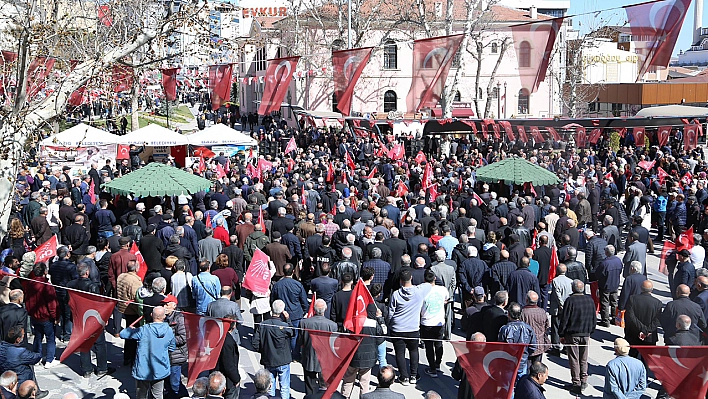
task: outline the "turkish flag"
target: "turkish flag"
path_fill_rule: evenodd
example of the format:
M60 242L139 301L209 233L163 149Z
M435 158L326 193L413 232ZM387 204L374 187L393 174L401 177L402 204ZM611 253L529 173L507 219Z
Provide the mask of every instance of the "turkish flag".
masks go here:
M690 185L692 181L692 177L691 173L687 171L684 175L680 180L680 181L684 187Z
M312 344L321 366L322 372L322 377L328 386L321 399L330 399L332 395L337 389L353 357L361 342L362 337L357 335L343 334L332 332L312 330L305 330L309 334Z
M367 308L370 304L374 304L374 299L360 277L358 282L354 288L350 298L349 303L343 324L344 328L357 334L359 334L367 317Z
M369 61L374 47L368 47L336 51L332 52L333 75L335 96L337 100L337 108L344 116L350 116L351 104L356 84Z
M46 262L55 256L56 256L57 252L58 240L56 235L53 235L50 239L38 247L34 250L36 257L35 263Z
M509 141L515 141L515 138L513 130L511 125L509 121L500 121L499 123L504 129L506 133L507 137Z
M518 133L520 141L524 142L522 143L527 143L528 141L528 139L525 131L524 126L518 125L517 128Z
M494 120L495 119L487 118L482 120L482 124L481 122L483 132L487 132L488 131L488 127L491 125L494 132L494 138L498 140L500 138L499 129L497 125ZM486 134L484 135L485 139L489 136Z
M257 248L256 249L252 259L244 276L243 287L257 294L264 295L269 291L272 273L269 264L270 259L264 252Z
M580 148L584 148L586 145L586 128L582 126L577 126L579 127L576 127L575 137L576 147L580 149Z
M183 311L187 339L188 361L188 378L187 387L191 387L201 373L215 368L224 342L229 330L229 326L228 322L221 319L198 315Z
M115 299L96 295L89 293L71 290L69 293L69 303L73 316L73 330L70 341L62 353L60 360L62 362L74 352L89 352L100 335L104 333L104 328L112 313L117 303Z
M652 162L646 161L641 161L639 162L638 163L638 167L639 166L647 171L651 170L654 166L656 161L650 161Z
M430 202L434 202L438 196L439 195L438 188L438 183L435 183L429 187L429 200Z
M120 65L114 65L112 69L112 77L114 92L118 93L131 90L133 83L133 71L132 67Z
M460 364L466 375L474 396L478 398L485 398L510 399L513 394L513 389L520 361L527 346L522 344L463 341L451 341Z
M594 128L591 132L589 139L589 142L594 145L595 143L596 145L602 135L602 129L598 128Z
M367 174L367 179L369 180L375 177L375 176L377 169L376 167L372 167L371 171L368 176Z
M419 151L415 158L416 163L418 164L422 164L422 163L427 161L427 159L425 155L422 151Z
M684 125L684 147L685 151L690 151L696 148L697 146L698 131L697 126L699 125L693 124Z
M45 87L47 78L52 70L55 63L55 58L37 57L30 64L27 71L27 83L26 90L27 96L30 100Z
M400 198L406 196L409 192L408 188L407 187L404 183L403 181L399 181L399 182L395 191L393 195L394 197L398 197Z
M635 141L635 145L638 147L644 147L645 145L645 128L643 127L634 127L633 130L633 136Z
M482 135L484 140L488 140L488 133L486 123L485 125L484 121L480 124Z
M109 4L98 5L97 16L100 22L105 26L109 27L113 25L112 15L112 11Z
M658 167L657 170L657 176L660 184L663 185L665 178L669 176L669 174L660 167Z
M590 293L593 300L595 304L596 312L596 314L599 313L600 307L599 282L595 281L590 283Z
M216 110L220 108L223 103L229 101L230 97L232 73L232 64L225 64L221 65L213 65L209 66L209 88L211 91L211 96L212 110Z
M677 237L676 241L677 251L681 251L683 249L691 250L695 246L694 235L694 230L692 225L690 228L684 231Z
M253 164L249 163L246 169L246 173L249 177L254 178L258 178L260 181L261 176L261 172L259 168L255 167Z
M348 151L345 154L345 160L348 168L349 167L353 173L356 168L356 164Z
M477 206L480 206L485 203L481 197L475 192L473 192L473 200L474 198L477 202Z
M316 299L316 292L313 292L312 298L309 309L307 313L307 318L313 317L315 314L315 310L314 308Z
M146 274L148 267L135 241L133 241L129 252L135 256L137 261L139 265L139 268L136 274L143 280Z
M300 57L288 57L270 60L265 76L265 85L261 103L258 110L258 114L263 115L269 115L271 112L280 110L284 98L287 92Z
M326 182L331 183L333 183L335 179L335 171L332 162L329 162L327 170L326 181Z
M631 346L639 351L667 393L674 399L686 399L705 398L708 387L708 347L704 346L687 347L665 346Z
M295 141L294 137L295 136L291 137L286 146L284 153L286 155L291 152L296 150L297 148L296 142Z
M669 62L685 17L691 4L691 0L664 0L662 1L645 2L624 7L627 14L629 29L632 36L643 38L637 42L637 53L644 57L636 80L641 80L650 67L667 67Z
M226 173L223 167L220 163L217 162L215 169L215 172L217 179L222 178L226 176Z
M423 175L421 181L421 187L424 191L425 190L430 186L432 182L433 174L432 165L428 162L425 167Z
M661 147L665 146L668 142L672 128L671 126L662 126L658 128L657 133L657 137L659 146Z
M547 282L549 284L551 284L553 280L556 276L556 269L560 263L559 260L556 248L554 245L551 249L551 254L550 265L549 274Z
M546 128L549 132L553 140L557 142L562 140L560 136L557 132L555 128L551 127L546 127Z
M271 171L273 167L273 163L264 159L265 158L259 158L258 163L258 168L261 172L264 171Z
M478 133L476 125L474 121L470 120L458 120L461 122L470 127L472 130L473 135L475 135Z
M667 259L670 255L675 257L676 246L673 242L666 240L662 248L662 251L658 268L658 271L664 274L664 275L668 275L668 270L666 264Z
M128 159L130 158L129 153L130 149L129 145L127 145L119 144L118 147L117 152L116 159Z
M89 99L86 95L86 87L83 85L78 88L78 89L71 93L67 101L68 104L72 106L77 107L85 103L88 103Z
M534 126L530 126L530 131L535 142L537 143L541 143L545 141L545 140L538 127Z
M563 23L564 17L512 26L511 27L517 58L522 87L529 89L531 93L535 93L540 85L545 79L554 46L559 30Z
M177 75L181 68L164 68L160 70L162 74L162 83L165 94L167 101L175 101L176 99Z
M391 150L389 150L387 156L392 159L395 160L399 160L403 158L405 150L402 144L395 144Z
M407 108L409 112L416 112L425 107L434 108L440 100L452 62L462 42L464 34L454 35L415 40L413 46L412 83L407 98Z

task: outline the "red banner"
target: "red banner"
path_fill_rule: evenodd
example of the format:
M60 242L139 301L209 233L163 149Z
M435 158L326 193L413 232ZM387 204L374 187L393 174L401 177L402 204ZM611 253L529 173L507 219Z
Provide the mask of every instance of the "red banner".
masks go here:
M232 64L224 64L222 65L211 65L209 68L209 88L211 91L211 96L212 110L218 110L225 102L229 101L230 97L232 73Z
M55 63L55 58L37 57L39 58L34 59L29 66L27 73L27 98L31 100L35 96L46 86L46 79L49 75Z
M12 72L18 56L17 52L4 51L4 50L0 52L0 70L1 74L0 79L0 95L4 94L9 83Z
M524 127L525 126L519 125L517 127L519 138L523 143L527 143L528 141L528 140Z
M393 160L399 160L403 158L405 152L404 148L402 144L396 144L388 151L387 156Z
M511 27L518 64L522 87L529 90L531 93L535 93L540 85L545 79L549 63L559 30L563 23L564 17L513 26Z
M497 123L503 127L506 133L507 137L509 141L516 141L512 127L509 121L500 121Z
M708 387L708 347L702 346L692 347L662 346L631 346L639 351L649 367L653 372L662 385L668 395L675 399L686 399L705 398Z
M657 132L657 136L658 142L660 147L667 145L670 134L672 130L672 126L662 126L658 128Z
M422 164L422 163L427 161L427 159L425 155L422 151L419 151L416 156L415 159L416 163L418 164Z
M175 101L176 99L177 75L181 68L164 68L160 70L162 74L162 83L165 94L167 101Z
M685 17L692 0L661 0L659 1L645 2L625 7L630 31L632 36L642 38L637 43L637 53L643 56L642 63L637 76L637 81L642 80L645 73L652 67L667 67L669 63Z
M132 67L119 65L114 65L112 71L112 78L114 90L117 93L131 90L133 83L133 71Z
M263 115L269 115L271 112L280 110L284 98L286 94L296 68L300 57L290 57L270 60L265 77L265 85L262 100L258 110L258 114Z
M657 177L659 181L659 183L663 185L665 178L669 176L669 175L663 168L659 167L657 169Z
M638 163L638 167L639 166L644 169L644 170L649 171L654 167L656 161L641 161L639 162Z
M122 160L123 159L128 159L130 158L129 154L130 152L129 145L118 144L116 159Z
M580 127L576 127L575 138L576 147L580 149L581 148L585 148L586 144L586 129L585 127L579 126Z
M421 181L421 187L424 191L425 190L432 184L433 174L432 166L430 162L428 162L425 166L423 174Z
M228 323L221 319L202 316L187 312L183 312L187 339L188 361L188 378L187 387L191 387L201 372L215 369L226 336L229 332L229 327Z
M531 126L530 129L533 138L536 143L543 143L545 140L539 129L535 126Z
M688 124L684 126L684 147L685 151L690 151L697 148L698 129L696 124Z
M553 140L557 142L561 141L561 138L554 127L546 127L546 128L549 132L550 135Z
M97 11L97 16L100 22L105 26L109 27L113 25L112 12L110 5L105 4L103 5L99 5Z
M600 300L599 287L599 283L596 281L590 283L590 293L595 305L596 310L596 314L599 313L600 309Z
M485 398L510 399L513 394L513 389L520 361L527 346L521 344L462 341L451 341L459 362L465 373L475 398Z
M294 137L291 137L285 149L284 154L286 155L291 152L296 150L297 148L297 146Z
M399 182L396 189L393 194L394 197L401 198L405 196L409 193L409 191L407 187L403 181L399 181Z
M367 317L367 307L372 304L374 304L374 300L368 289L360 278L353 290L349 303L343 324L344 328L357 334L361 332Z
M589 139L589 142L594 145L597 144L597 143L602 135L602 129L598 128L594 128L591 132Z
M632 133L634 138L635 144L638 147L644 147L645 145L645 128L643 127L634 127Z
M343 335L339 333L333 332L310 330L306 330L310 336L312 344L321 366L322 371L321 374L328 387L320 399L330 399L332 395L339 387L339 383L342 379L361 342L362 337L353 335Z
M407 98L407 108L409 112L417 112L423 108L434 108L440 100L452 62L462 42L464 35L458 35L446 36L415 40L413 46L412 83Z
M42 262L46 263L57 254L57 249L58 243L57 236L53 235L50 239L41 245L37 247L34 251L36 255L35 263L39 263Z
M148 267L135 241L133 241L129 252L135 256L139 266L137 273L141 280L143 280L147 272Z
M337 108L343 115L350 116L351 104L356 84L362 73L369 61L374 47L367 48L359 48L332 52L333 76L335 88L335 96L337 100Z
M70 340L60 357L62 362L74 352L89 352L100 335L104 333L104 327L111 316L117 302L115 299L99 296L84 292L69 291L69 304L73 317L73 329Z
M270 260L268 256L257 247L244 277L243 287L255 293L263 295L269 291L272 275L269 263Z

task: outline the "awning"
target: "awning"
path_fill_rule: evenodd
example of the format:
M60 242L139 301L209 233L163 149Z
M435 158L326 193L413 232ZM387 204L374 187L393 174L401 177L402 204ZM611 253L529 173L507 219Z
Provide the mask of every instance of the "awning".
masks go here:
M140 145L145 144L149 146L176 146L190 144L186 136L156 124L151 124L120 137L119 142L121 144L131 144Z
M101 145L114 144L118 143L119 137L108 132L82 123L63 131L55 135L50 136L40 142L40 146L51 147L81 147Z
M452 108L452 117L459 118L467 118L476 116L473 109L469 108ZM443 117L443 112L441 107L431 109L431 117L439 118Z

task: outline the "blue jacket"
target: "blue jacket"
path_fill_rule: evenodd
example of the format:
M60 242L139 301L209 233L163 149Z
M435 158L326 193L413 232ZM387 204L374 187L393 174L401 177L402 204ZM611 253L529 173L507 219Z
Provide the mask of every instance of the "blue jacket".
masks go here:
M602 261L596 270L595 275L598 280L599 288L601 291L612 292L616 292L619 288L621 273L622 275L623 265L622 260L616 256L611 256Z
M522 376L526 374L528 360L528 356L536 350L537 341L536 336L531 326L523 321L518 320L516 321L512 321L501 327L498 336L498 342L516 343L529 344L524 351L519 365L518 376Z
M206 314L208 305L220 297L221 285L219 278L207 272L202 272L193 278L191 283L192 295L196 302L196 310L197 314L203 315Z
M634 358L627 356L619 356L607 363L605 374L605 383L603 395L603 399L614 399L618 398L631 399L637 399L641 398L647 387L646 376L646 371L642 362Z
M271 295L271 304L274 300L281 299L285 304L285 310L288 312L290 320L297 320L302 319L309 306L307 296L304 288L302 284L292 278L284 277L273 285Z
M472 257L465 260L458 269L458 279L460 287L467 293L471 293L474 288L482 285L483 280L488 271L488 268L485 262L476 257Z
M137 354L132 370L132 377L137 380L146 381L154 381L164 379L170 375L170 362L169 353L176 349L176 342L172 329L167 322L154 322L144 325L139 328L125 328L120 333L121 339L133 339L138 341Z
M527 268L519 268L511 273L509 276L508 283L509 303L514 302L521 304L525 303L528 291L532 290L535 292L541 292L538 278Z
M18 387L25 381L34 379L34 372L31 366L37 364L42 359L42 355L38 353L30 351L22 346L18 346L4 341L0 343L0 371L4 372L9 370L13 371L17 374L18 382Z
M113 224L116 223L116 218L112 211L105 209L100 209L95 213L94 218L96 222L98 232L112 232Z
M675 225L685 226L686 222L687 214L686 203L679 201L677 201L677 204L673 214L672 221Z

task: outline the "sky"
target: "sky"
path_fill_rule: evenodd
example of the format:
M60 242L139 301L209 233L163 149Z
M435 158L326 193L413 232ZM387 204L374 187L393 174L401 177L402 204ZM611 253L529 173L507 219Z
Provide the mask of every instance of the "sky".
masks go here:
M570 15L619 7L625 5L636 4L644 1L642 0L571 0L571 6L569 12ZM691 46L692 38L695 0L693 0L684 21L679 37L678 41L674 49L674 55L678 54L680 50L686 50ZM582 26L577 26L580 24L588 24L590 16L583 16L575 18L573 22L575 27L582 30ZM708 27L708 0L704 0L703 13L703 20L702 27ZM623 20L626 20L626 14L624 10L616 10L611 13L616 15L614 19L620 19L620 15Z

